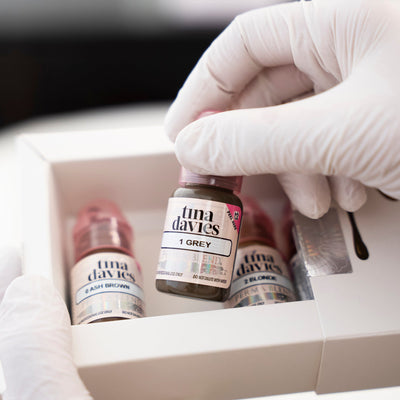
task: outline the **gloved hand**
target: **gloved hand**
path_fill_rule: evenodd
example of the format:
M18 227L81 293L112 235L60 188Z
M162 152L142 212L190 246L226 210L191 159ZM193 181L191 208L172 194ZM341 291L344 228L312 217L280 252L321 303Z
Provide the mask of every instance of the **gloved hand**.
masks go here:
M74 365L71 354L72 346L71 327L67 309L59 294L49 281L39 276L25 276L14 279L20 272L20 258L16 249L4 248L0 250L0 359L3 368L7 387L2 400L87 400L92 399L81 380Z
M400 200L400 3L381 0L315 0L284 4L255 10L238 16L205 52L183 86L167 115L165 125L167 133L172 140L176 140L176 154L181 164L192 171L203 174L229 175L276 174L294 206L305 215L315 218L325 214L333 196L344 210L355 211L366 201L366 193L364 185L377 188L388 195ZM198 115L207 110L227 111L194 121ZM304 99L289 102L298 96Z

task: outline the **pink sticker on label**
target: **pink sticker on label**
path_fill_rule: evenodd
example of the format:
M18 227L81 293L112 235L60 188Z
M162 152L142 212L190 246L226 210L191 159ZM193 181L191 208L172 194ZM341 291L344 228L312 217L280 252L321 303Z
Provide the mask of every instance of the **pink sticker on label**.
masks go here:
M238 232L240 228L241 216L241 211L240 207L236 206L237 205L226 204L230 213L230 216L236 227L236 229Z

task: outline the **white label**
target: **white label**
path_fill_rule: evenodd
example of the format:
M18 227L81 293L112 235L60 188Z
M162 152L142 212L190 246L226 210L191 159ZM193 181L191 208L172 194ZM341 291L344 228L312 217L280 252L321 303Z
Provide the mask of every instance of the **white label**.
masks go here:
M123 293L131 295L139 298L143 298L143 291L140 287L133 283L129 282L125 280L117 279L113 280L107 279L103 279L103 280L90 283L84 286L77 291L75 303L79 304L91 296L103 293Z
M174 232L165 232L164 231L161 248L178 249L200 251L227 257L231 254L232 248L232 244L231 240L206 236L196 235L186 233Z
M104 318L136 318L144 316L144 299L142 278L140 268L133 258L125 254L113 252L91 254L79 261L71 270L71 283L72 317L73 324L89 323Z
M230 299L225 304L225 308L260 305L292 301L296 300L293 287L288 268L277 250L268 246L260 244L256 244L242 247L238 249L231 289Z
M160 256L156 278L226 288L230 286L241 219L241 209L237 206L209 200L186 198L170 198L165 223Z

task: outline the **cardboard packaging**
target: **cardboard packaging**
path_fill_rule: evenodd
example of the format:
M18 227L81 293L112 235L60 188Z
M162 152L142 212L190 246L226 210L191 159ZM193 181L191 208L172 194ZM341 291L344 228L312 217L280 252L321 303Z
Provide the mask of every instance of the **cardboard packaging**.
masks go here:
M400 271L398 257L398 244L400 236L400 202L390 201L371 188L368 202L355 216L361 233L370 253L368 260L359 260L354 253L351 227L346 213L337 210L353 273L311 277L315 300L226 310L218 303L186 299L157 292L154 283L167 202L178 181L179 166L173 153L173 145L165 138L161 128L147 127L128 130L21 135L18 142L22 181L22 212L25 272L38 273L50 279L68 302L68 272L73 263L71 231L78 211L83 204L98 197L111 199L121 207L134 229L134 246L136 257L143 267L147 318L89 325L73 326L73 356L82 378L96 399L170 399L234 399L314 390L321 393L400 385ZM274 176L245 177L243 192L256 197L263 204L280 210L284 196Z

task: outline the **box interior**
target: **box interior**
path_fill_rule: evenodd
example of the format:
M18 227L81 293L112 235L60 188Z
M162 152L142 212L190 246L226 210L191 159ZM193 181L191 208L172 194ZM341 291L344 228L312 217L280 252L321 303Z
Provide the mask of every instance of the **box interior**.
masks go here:
M79 210L88 202L97 198L106 198L118 204L134 230L134 253L143 270L145 299L146 303L146 316L153 316L220 309L223 308L223 304L216 302L194 300L158 292L155 288L155 274L157 266L166 209L169 197L178 186L179 166L173 154L159 154L145 157L126 157L114 159L52 163L52 170L55 183L57 202L59 206L60 236L64 248L63 269L55 267L54 274L59 275L57 280L67 283L68 270L74 265L73 252L72 231ZM262 206L275 221L277 229L287 200L276 179L271 174L260 177L245 177L242 193L256 197ZM280 231L276 229L277 239L280 240ZM64 294L66 300L68 300L68 289ZM61 287L68 287L63 282Z
M340 223L353 270L350 274L313 277L311 281L316 300L227 310L220 310L223 304L171 296L155 291L154 280L168 198L177 186L179 168L170 144L163 143L160 131L154 135L141 129L136 137L133 132L107 132L94 135L35 135L31 138L23 138L20 148L23 182L23 215L25 246L25 272L39 273L51 279L68 303L68 273L73 264L72 229L78 211L87 202L99 197L106 197L119 205L133 226L135 255L144 270L145 292L148 318L73 327L74 359L91 391L100 399L106 388L99 376L106 376L116 382L140 371L144 360L154 372L158 368L160 356L171 367L178 363L180 370L185 371L188 360L192 363L192 382L206 369L209 373L207 379L215 385L206 393L209 399L220 399L218 371L225 368L235 350L246 358L256 372L268 369L269 378L252 381L253 374L243 374L240 368L231 365L229 378L231 392L225 391L227 398L283 393L315 389L320 393L400 384L398 373L400 369L400 321L397 308L400 302L397 241L400 236L400 203L387 200L375 190L368 190L368 203L354 215L371 257L364 261L355 257L351 228L347 214L339 210ZM264 175L245 178L242 192L256 197L267 212L278 222L285 206L285 196L273 176ZM203 389L190 384L185 392L172 368L167 381L171 383L171 398L196 398ZM166 398L156 386L143 383L141 398ZM101 345L117 333L119 340L114 343L112 349ZM256 361L252 352L259 348L264 354ZM140 350L127 344L134 340L141 344ZM201 357L205 364L204 370L196 368ZM280 380L285 373L297 379ZM385 357L378 360L377 355L384 348ZM117 394L125 400L122 386ZM213 328L218 336L206 335ZM161 379L166 372L160 370L157 379ZM246 336L252 330L258 334Z

